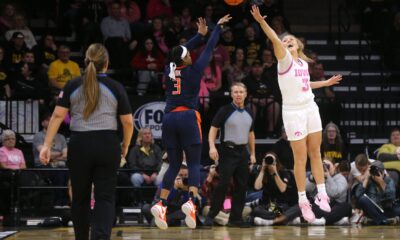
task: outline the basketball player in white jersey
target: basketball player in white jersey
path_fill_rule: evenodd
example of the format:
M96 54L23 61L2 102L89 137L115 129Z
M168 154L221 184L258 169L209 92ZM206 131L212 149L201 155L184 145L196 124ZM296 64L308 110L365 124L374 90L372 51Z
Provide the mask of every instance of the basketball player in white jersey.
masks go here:
M322 135L322 126L318 107L314 100L314 96L311 89L324 87L338 84L342 77L341 75L337 75L325 81L311 82L308 70L308 64L309 58L304 55L303 51L304 45L296 38L292 35L287 35L281 41L275 32L267 23L261 15L257 6L252 6L251 13L256 21L258 22L266 35L272 42L275 55L278 60L278 81L282 96L282 115L284 126L294 154L294 172L299 198L299 206L305 220L311 223L316 219L305 193L307 153L310 158L312 173L317 184L318 192L315 202L323 211L330 212L329 198L326 192L324 174L320 152L320 148Z

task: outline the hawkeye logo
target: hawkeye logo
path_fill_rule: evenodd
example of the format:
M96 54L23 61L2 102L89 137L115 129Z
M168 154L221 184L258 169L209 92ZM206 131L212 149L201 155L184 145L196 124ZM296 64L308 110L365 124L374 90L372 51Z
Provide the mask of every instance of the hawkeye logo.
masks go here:
M143 105L136 110L134 114L135 126L136 130L138 130L144 127L148 127L152 130L153 136L156 139L161 139L162 131L162 121L166 104L167 103L159 101L157 102L151 102Z

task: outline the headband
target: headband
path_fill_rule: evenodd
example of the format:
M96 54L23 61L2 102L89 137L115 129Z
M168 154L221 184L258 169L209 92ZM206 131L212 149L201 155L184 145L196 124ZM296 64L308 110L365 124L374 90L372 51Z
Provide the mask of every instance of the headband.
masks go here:
M169 67L170 65L170 72L168 76L173 79L175 80L176 76L175 77L176 64L174 62L170 62ZM181 59L182 59L187 55L188 51L186 47L181 45L180 46L182 49Z

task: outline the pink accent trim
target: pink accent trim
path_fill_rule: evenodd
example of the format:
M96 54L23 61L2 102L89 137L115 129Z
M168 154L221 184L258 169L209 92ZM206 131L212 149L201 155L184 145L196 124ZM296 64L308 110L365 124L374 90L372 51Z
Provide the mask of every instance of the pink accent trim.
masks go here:
M282 72L278 72L279 75L283 75L287 73L291 68L293 64L293 60L292 60L290 65L286 71Z

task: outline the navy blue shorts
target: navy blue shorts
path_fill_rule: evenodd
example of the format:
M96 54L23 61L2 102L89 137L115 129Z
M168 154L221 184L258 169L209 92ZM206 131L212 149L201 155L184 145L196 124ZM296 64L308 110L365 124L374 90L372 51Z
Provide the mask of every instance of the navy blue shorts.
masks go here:
M191 109L187 110L181 110L177 109L176 111L172 111L164 114L163 118L162 133L162 141L165 148L174 148L183 147L195 144L202 144L201 121L200 114L196 111Z

